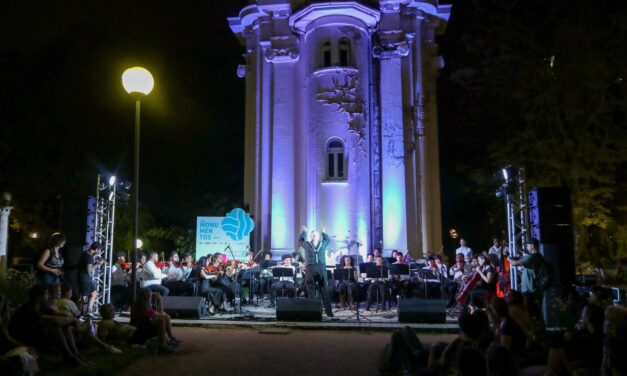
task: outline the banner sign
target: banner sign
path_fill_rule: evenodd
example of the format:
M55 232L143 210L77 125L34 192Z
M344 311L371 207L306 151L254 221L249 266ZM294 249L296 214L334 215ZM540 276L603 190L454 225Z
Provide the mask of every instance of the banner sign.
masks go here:
M224 253L229 260L232 259L231 253L227 247L230 247L236 260L245 260L249 244L249 236L254 228L254 222L250 216L242 209L238 208L233 210L224 217L197 217L196 240L196 258L217 252Z

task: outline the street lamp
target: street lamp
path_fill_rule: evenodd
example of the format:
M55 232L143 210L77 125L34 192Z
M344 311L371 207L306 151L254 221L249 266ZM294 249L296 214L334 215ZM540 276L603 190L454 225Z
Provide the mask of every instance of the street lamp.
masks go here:
M132 247L133 251L131 284L132 294L132 301L135 302L136 296L136 288L137 272L136 268L137 250L135 239L138 239L139 205L139 160L140 156L139 152L140 148L140 102L142 97L148 95L152 90L154 86L154 80L149 71L141 67L133 67L126 70L122 75L122 82L124 89L136 98L135 115L135 133L134 156L134 193L133 197L134 207Z

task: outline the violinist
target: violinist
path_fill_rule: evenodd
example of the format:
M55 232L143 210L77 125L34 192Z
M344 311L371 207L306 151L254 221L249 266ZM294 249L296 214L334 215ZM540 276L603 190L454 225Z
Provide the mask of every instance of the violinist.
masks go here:
M158 293L162 296L169 296L169 289L162 285L162 280L166 277L156 265L158 261L158 253L154 251L150 252L148 261L144 264L142 272L142 287L147 287L153 292Z
M345 255L340 260L339 268L349 270L349 276L348 280L344 280L340 281L337 287L337 290L339 298L339 307L345 309L346 305L346 298L348 294L348 303L351 310L355 310L355 297L357 297L357 270L353 264L353 258L349 256Z
M470 270L470 265L466 264L465 260L464 255L460 253L461 254L456 254L456 263L452 265L448 272L449 280L445 287L449 301L446 308L452 308L455 304L455 298L460 285L462 284L465 277L469 274Z
M190 275L194 265L192 255L188 253L184 253L183 256L183 261L181 265L182 273L182 280L187 281L190 279Z
M178 253L175 251L170 254L169 260L169 264L166 270L166 278L163 284L170 290L170 294L174 296L189 296L193 295L193 284L185 280L183 267L181 267Z
M131 280L130 276L126 270L127 265L124 252L117 253L116 261L111 268L111 302L116 307L121 309L123 306L130 305L131 301L130 296L130 284Z
M234 304L235 297L239 286L234 282L233 277L235 273L235 260L232 265L224 265L222 262L222 253L215 253L213 256L212 263L213 267L218 270L217 277L214 281L211 282L213 287L215 287L223 291L226 295L228 304L225 309L229 310L228 307Z
M494 267L491 263L489 258L484 252L477 257L478 266L475 271L480 279L474 289L470 293L470 301L473 306L481 306L483 302L489 300L494 295L496 287L496 275Z
M210 312L212 313L216 310L222 309L226 301L226 295L224 291L211 285L210 281L217 279L218 272L214 271L214 267L210 265L211 258L205 257L200 257L190 273L190 280L195 282L196 284L199 295L206 297L210 304Z

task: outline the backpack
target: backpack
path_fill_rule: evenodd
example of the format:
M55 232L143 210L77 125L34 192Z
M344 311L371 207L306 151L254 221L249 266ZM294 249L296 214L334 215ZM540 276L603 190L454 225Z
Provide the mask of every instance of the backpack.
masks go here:
M535 273L535 286L537 290L544 291L548 289L553 284L554 276L554 270L551 264L549 264L541 255L539 258L539 266Z

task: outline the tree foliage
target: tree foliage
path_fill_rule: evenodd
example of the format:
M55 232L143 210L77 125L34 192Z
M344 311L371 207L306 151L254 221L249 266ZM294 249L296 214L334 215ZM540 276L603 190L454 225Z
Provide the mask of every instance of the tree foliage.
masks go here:
M620 173L627 164L627 125L625 120L627 65L627 29L625 8L616 3L556 0L552 1L475 0L469 2L464 9L471 19L466 33L459 41L460 50L454 53L444 86L459 93L457 103L465 108L466 119L454 118L447 121L463 122L466 143L487 132L493 136L486 146L489 162L477 160L464 165L466 175L472 176L472 171L493 169L509 164L526 168L529 186L567 186L571 194L579 255L586 259L601 257L613 258L625 253L625 207L617 200L624 181ZM599 238L613 238L600 249L592 240L591 227L603 230Z

